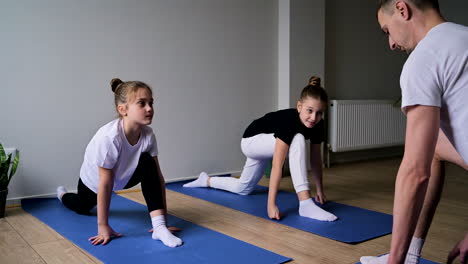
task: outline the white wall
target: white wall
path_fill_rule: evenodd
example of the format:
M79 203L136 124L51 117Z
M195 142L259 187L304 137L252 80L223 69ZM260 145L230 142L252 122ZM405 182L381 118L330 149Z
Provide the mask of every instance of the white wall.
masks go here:
M284 109L290 107L290 34L291 36L290 29L291 11L290 13L291 0L278 0L278 68L278 72L277 76L278 80L278 109Z
M325 4L325 0L291 0L291 18L290 27L291 31L290 40L290 106L295 107L298 99L303 88L307 85L309 78L313 75L320 77L322 82L322 86L326 88L325 81Z
M326 51L325 56L326 88L331 98L336 99L397 99L400 95L399 79L402 67L407 58L407 54L397 51L391 51L388 46L388 39L381 31L376 18L376 0L359 1L339 0L326 0ZM468 1L452 0L439 1L442 14L451 21L468 25Z
M468 10L468 1L452 0L440 0L439 3L441 12L445 18L449 21L467 26L468 26L468 18L467 14Z
M319 76L324 82L325 66L325 0L279 0L278 27L278 109L282 109L296 106L297 101L303 88L307 85L308 79L313 75Z
M241 170L244 160L239 145L243 131L253 118L277 108L277 2L266 0L171 0L143 1L107 0L93 1L25 0L21 1L2 1L0 11L0 33L2 37L0 44L0 71L2 83L0 97L0 141L7 147L17 147L21 152L20 167L10 185L9 199L20 197L53 193L58 184L75 190L85 147L98 128L115 117L112 93L109 84L110 78L119 77L124 80L140 80L152 85L155 98L155 116L152 126L158 138L161 166L166 178L171 179L190 177L205 169L209 173Z
M376 1L372 0L361 1L335 0L326 0L326 60L325 64L326 78L326 88L331 99L396 99L400 96L399 77L403 63L408 55L400 52L393 52L389 50L386 36L382 34L376 18Z

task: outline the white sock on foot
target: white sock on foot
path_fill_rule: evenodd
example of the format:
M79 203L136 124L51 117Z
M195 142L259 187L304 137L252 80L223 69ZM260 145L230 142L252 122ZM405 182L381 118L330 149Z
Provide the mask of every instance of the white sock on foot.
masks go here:
M386 255L378 256L364 256L360 258L360 262L363 264L387 264L388 258L389 258L389 254L384 254Z
M67 193L68 192L66 188L63 186L58 186L56 190L57 194L57 198L61 201L59 202L62 202L62 198L63 194Z
M198 178L195 180L191 182L184 184L183 187L208 187L208 182L207 184L208 178L209 177L206 172L201 172Z
M153 231L152 238L156 240L160 240L163 244L169 247L176 247L181 245L182 244L182 240L171 233L166 226L165 220L165 216L164 215L160 215L151 218L153 229Z
M308 200L300 201L299 211L299 215L301 216L310 218L322 221L334 221L338 218L336 216L322 209L315 204L312 200L313 199L306 199Z
M419 260L421 256L422 246L423 248L424 242L425 240L420 238L414 237L413 237L406 257L405 264L419 264Z
M404 263L407 264L419 264L419 262L421 255L422 248L425 240L420 238L414 237L413 237ZM365 256L360 258L361 263L364 264L386 264L388 260L390 254L386 254L378 257L374 256Z

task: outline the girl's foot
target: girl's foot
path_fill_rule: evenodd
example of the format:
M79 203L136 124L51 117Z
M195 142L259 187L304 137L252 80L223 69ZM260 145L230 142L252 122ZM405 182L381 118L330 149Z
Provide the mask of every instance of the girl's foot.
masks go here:
M153 227L153 231L152 238L156 240L160 240L163 244L169 247L176 247L182 245L182 240L171 233L166 226L165 220L165 216L163 215L159 215L152 218L151 219Z
M59 202L62 202L62 196L66 193L68 192L66 188L63 186L58 186L56 190L57 194L57 198L61 201Z
M195 180L191 182L184 184L183 187L208 187L208 180L209 176L205 172L201 172L198 178Z
M299 211L299 215L321 221L334 221L338 218L336 216L326 211L319 207L314 203L312 199L308 199L306 200L300 201Z

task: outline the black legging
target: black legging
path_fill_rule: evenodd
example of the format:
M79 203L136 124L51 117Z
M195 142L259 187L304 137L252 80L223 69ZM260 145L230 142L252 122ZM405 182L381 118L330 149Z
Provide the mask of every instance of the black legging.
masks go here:
M163 194L163 190L161 187L161 182L158 173L158 169L154 160L149 153L142 153L140 157L139 162L135 171L131 178L124 188L125 189L131 188L141 182L141 186L144 197L148 207L149 212L160 209L165 209ZM97 194L84 185L80 178L78 185L78 193L67 193L62 196L62 203L68 208L80 214L88 214L91 209L97 205Z

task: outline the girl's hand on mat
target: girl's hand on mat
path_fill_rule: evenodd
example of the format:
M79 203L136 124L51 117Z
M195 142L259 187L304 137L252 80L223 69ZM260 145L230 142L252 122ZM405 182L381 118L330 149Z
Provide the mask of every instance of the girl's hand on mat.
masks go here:
M176 227L172 226L168 226L168 230L172 233L178 232L182 230L181 228ZM151 228L148 232L152 233L153 232L153 228Z
M270 219L275 219L280 220L280 218L284 216L284 213L279 212L279 210L275 203L274 205L268 205L268 215Z
M326 203L327 200L325 194L322 192L317 192L317 194L315 198L315 201L323 205L325 203Z
M120 233L115 232L109 225L98 225L98 235L90 238L89 239L93 245L98 245L102 243L102 245L106 245L110 241L113 236L118 237L122 236L122 234Z

